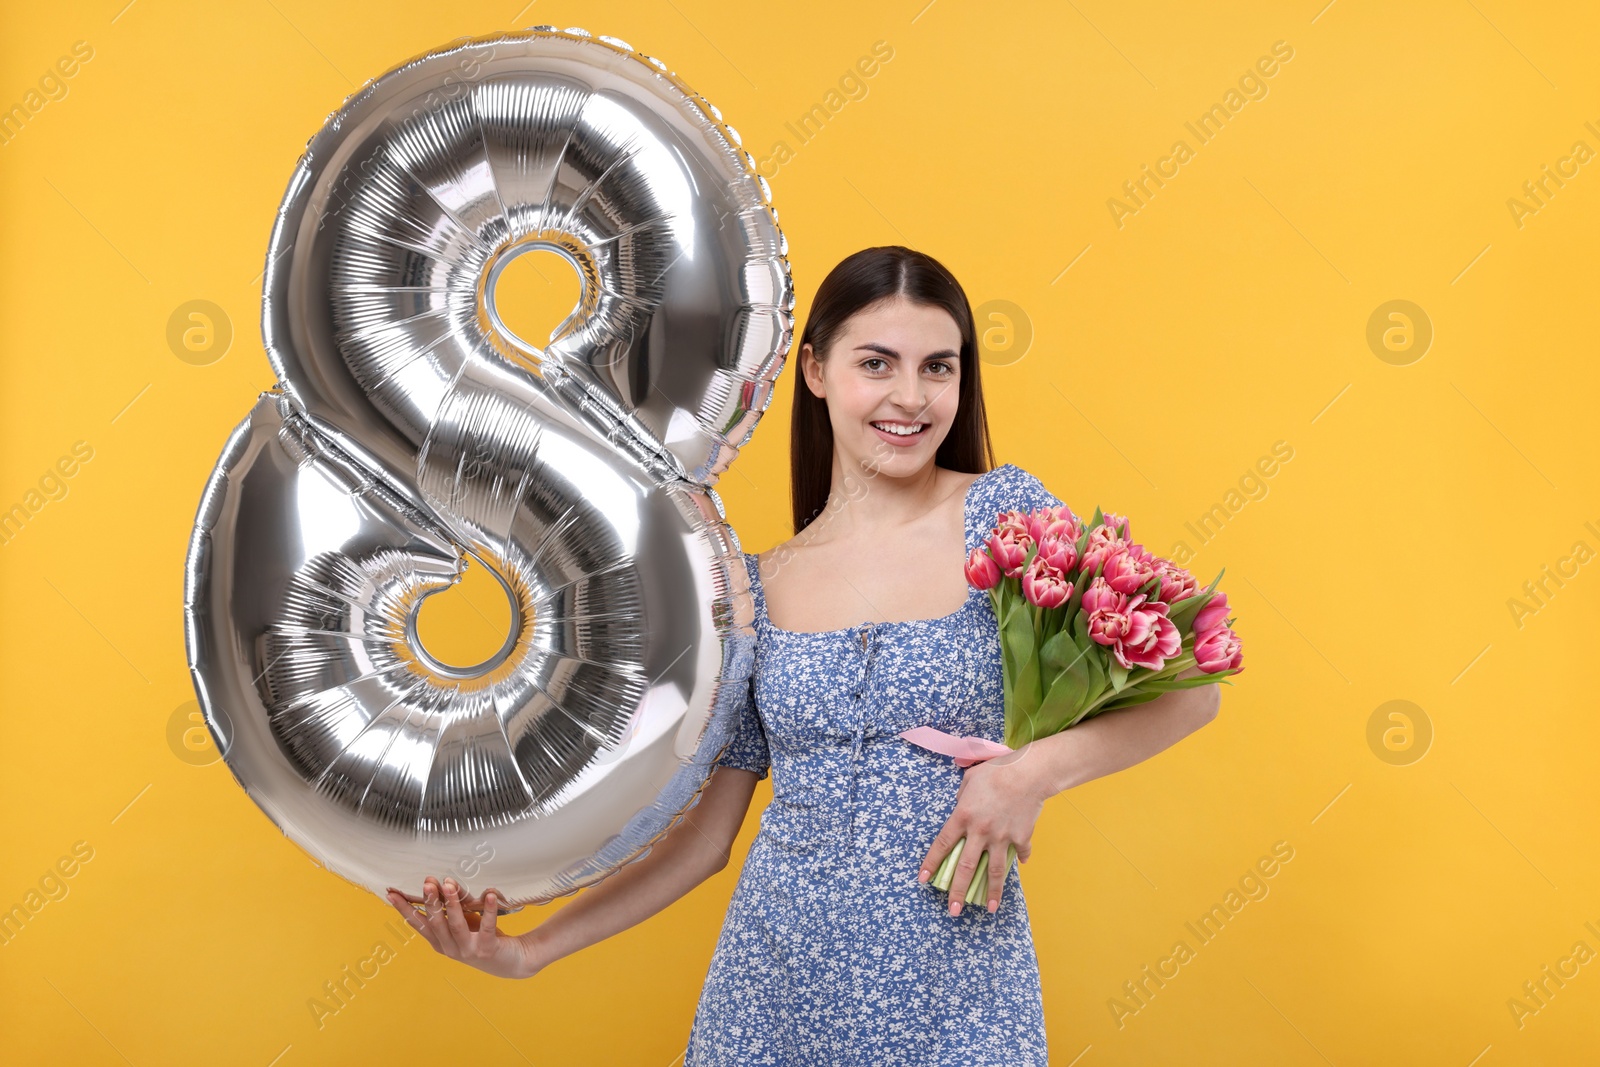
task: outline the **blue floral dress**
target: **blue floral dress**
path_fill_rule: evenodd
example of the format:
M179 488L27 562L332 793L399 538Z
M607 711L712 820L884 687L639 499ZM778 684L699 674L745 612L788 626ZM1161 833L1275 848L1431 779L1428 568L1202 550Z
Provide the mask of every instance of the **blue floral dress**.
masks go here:
M937 619L867 623L822 633L778 629L767 617L756 555L744 553L755 606L755 659L748 698L728 746L716 764L772 775L773 792L737 882L691 1028L684 1067L980 1064L1009 1067L1046 1067L1047 1055L1039 972L1018 868L1008 871L998 911L968 904L952 918L946 893L917 881L920 862L953 809L963 770L952 761L895 735L918 725L1003 741L1003 687L996 620L987 593L971 589L961 609ZM1001 510L1060 505L1036 477L1011 463L977 476L964 497L966 551L982 544Z

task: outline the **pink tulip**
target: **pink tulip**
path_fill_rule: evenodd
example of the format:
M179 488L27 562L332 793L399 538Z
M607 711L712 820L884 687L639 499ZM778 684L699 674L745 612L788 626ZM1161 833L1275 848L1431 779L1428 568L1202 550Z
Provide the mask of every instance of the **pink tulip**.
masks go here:
M1137 592L1153 578L1157 577L1156 558L1151 556L1139 545L1113 544L1105 557L1101 575L1117 592L1131 595Z
M1075 545L1075 539L1067 536L1056 536L1047 533L1038 543L1038 552L1035 559L1043 559L1052 567L1064 575L1074 574L1078 563L1078 557Z
M1097 538L1098 530L1090 533L1079 564L1081 570L1093 574L1101 565L1115 546L1115 542L1109 542L1102 538Z
M1068 507L1062 505L1054 507L1045 507L1037 509L1029 515L1026 521L1029 534L1037 542L1043 542L1046 537L1056 537L1068 539L1075 544L1082 531L1077 518Z
M1158 595L1162 601L1171 604L1196 595L1199 591L1198 584L1192 573L1162 558L1156 565L1157 570L1161 577L1161 584Z
M1197 636L1222 626L1227 615L1229 606L1226 592L1218 591L1212 597L1197 613L1193 621L1193 631Z
M1010 510L1001 513L993 530L995 534L1003 534L1009 531L1016 535L1016 539L1026 544L1032 545L1033 537L1029 531L1027 515L1018 510Z
M1119 527L1112 524L1111 520L1115 518L1125 525L1126 521L1114 516L1107 515L1107 524L1095 528L1089 534L1084 550L1082 567L1092 572L1116 546L1127 546L1132 543L1124 536L1120 536L1118 532ZM1137 546L1140 552L1144 552L1142 546Z
M1168 605L1160 601L1147 602L1146 594L1127 595L1117 592L1103 577L1097 577L1085 591L1083 601L1089 635L1098 643L1110 647L1115 658L1127 670L1138 666L1157 671L1182 648L1182 639L1176 627L1167 617Z
M1224 670L1241 669L1242 647L1238 636L1226 626L1219 626L1203 633L1195 640L1194 651L1197 667L1202 673L1213 674Z
M1032 543L1025 540L1026 533L1019 539L1015 530L1007 528L991 535L986 543L990 555L1006 577L1017 578L1021 576L1023 566Z
M979 590L990 590L1000 581L1001 570L994 560L980 547L973 549L968 558L965 568L966 577L970 585Z
M1023 594L1029 603L1042 608L1055 608L1066 602L1072 591L1072 584L1066 580L1064 573L1054 567L1040 555L1035 557L1022 578Z

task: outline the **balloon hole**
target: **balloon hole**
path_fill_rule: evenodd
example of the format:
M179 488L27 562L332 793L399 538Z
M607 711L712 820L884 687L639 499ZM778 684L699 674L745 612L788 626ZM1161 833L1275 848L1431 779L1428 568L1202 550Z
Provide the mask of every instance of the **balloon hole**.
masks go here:
M490 269L485 286L486 311L497 329L523 348L538 353L562 335L578 313L583 288L578 266L565 251L544 242L512 247L500 255Z
M412 616L413 634L421 656L433 669L453 677L471 677L491 670L502 663L515 645L522 619L504 579L492 568L468 554L464 571L454 586L423 596Z

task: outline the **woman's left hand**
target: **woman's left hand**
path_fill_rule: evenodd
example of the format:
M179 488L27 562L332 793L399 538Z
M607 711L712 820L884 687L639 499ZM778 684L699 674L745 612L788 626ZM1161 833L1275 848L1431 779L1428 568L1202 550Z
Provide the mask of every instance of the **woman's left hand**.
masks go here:
M982 853L989 852L987 907L991 913L997 910L1008 867L1006 860L1008 846L1015 845L1018 863L1025 862L1031 853L1031 835L1042 810L1044 796L1034 776L1021 763L1028 745L965 768L957 796L956 806L922 861L918 882L927 882L957 842L966 838L949 887L950 914L958 916Z

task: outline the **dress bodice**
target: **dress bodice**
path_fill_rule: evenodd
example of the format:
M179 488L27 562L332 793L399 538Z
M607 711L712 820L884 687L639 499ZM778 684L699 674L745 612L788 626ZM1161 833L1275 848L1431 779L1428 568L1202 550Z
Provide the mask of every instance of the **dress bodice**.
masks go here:
M774 625L768 615L758 556L744 552L755 610L756 650L747 704L721 765L742 766L773 777L773 803L763 814L762 830L792 848L838 847L866 828L886 820L923 821L953 798L961 773L950 758L927 751L896 735L923 724L954 734L1004 740L1003 684L996 622L988 594L970 587L960 608L944 616L919 620L867 622L830 631L790 631ZM1060 503L1033 475L1010 463L977 476L968 486L963 503L965 553L983 543L1001 510L1026 510ZM906 782L929 781L938 783L932 796L902 790Z

